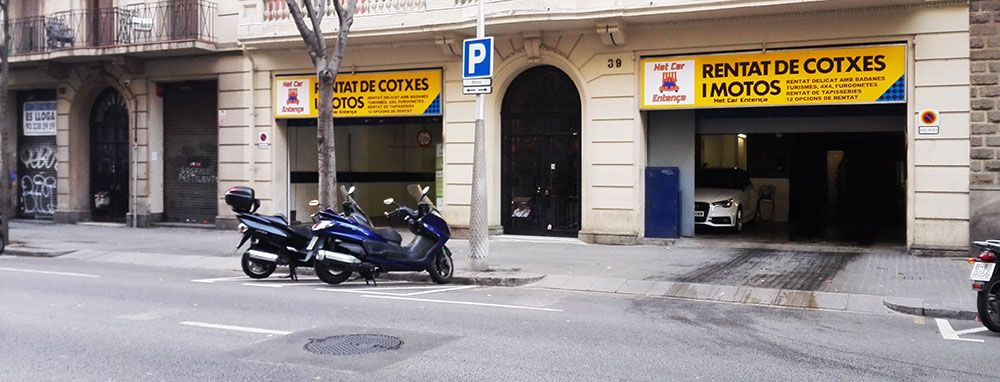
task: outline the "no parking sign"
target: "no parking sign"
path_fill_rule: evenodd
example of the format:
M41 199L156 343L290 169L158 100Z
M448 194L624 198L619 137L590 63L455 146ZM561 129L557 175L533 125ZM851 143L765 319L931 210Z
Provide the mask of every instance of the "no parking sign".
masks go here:
M918 113L917 118L917 129L918 135L937 135L940 133L939 114L938 110L927 109Z

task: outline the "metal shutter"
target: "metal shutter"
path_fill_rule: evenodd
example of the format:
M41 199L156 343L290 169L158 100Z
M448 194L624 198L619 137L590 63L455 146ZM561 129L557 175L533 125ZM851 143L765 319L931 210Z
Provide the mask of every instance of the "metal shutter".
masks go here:
M217 180L218 159L217 84L213 81L165 84L163 104L164 118L164 220L170 222L213 224L218 211Z

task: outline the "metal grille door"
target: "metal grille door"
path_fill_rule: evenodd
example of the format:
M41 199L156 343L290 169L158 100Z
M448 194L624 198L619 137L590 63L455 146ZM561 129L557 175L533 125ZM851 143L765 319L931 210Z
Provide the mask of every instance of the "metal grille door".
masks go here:
M542 66L528 70L517 78L505 95L502 119L502 221L505 233L514 234L560 236L576 236L580 229L581 194L580 133L580 110L579 95L572 81L562 72L552 66Z
M124 99L116 90L109 88L100 95L95 103L91 113L90 128L91 155L90 171L93 217L94 221L109 221L124 222L129 208L129 132L128 111Z
M164 197L165 204L164 220L172 222L214 224L218 209L217 171L218 167L218 138L217 87L215 82L185 82L165 85L164 90Z

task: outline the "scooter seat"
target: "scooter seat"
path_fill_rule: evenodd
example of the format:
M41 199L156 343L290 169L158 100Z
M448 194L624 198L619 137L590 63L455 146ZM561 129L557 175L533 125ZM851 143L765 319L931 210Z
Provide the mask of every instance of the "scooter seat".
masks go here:
M291 231L305 238L311 238L313 234L312 233L311 225L307 224L298 224L290 226Z
M282 224L287 225L288 223L287 219L285 216L281 214L276 214L278 215L259 215L259 217L276 224Z
M391 228L375 228L374 231L387 240L391 242L399 244L402 240L401 236L395 229Z

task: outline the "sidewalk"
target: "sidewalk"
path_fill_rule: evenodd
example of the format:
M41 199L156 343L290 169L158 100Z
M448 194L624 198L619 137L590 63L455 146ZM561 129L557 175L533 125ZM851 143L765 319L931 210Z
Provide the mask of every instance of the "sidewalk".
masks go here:
M963 259L912 257L898 248L835 248L813 245L750 243L739 248L711 240L685 239L672 246L609 246L585 244L574 239L534 238L499 236L492 239L489 259L493 272L469 272L468 241L454 240L449 243L456 265L456 282L495 285L520 285L538 281L535 287L732 301L768 305L846 309L849 301L872 301L876 299L895 310L911 314L970 319L975 317L975 296L967 281L969 266ZM131 264L240 271L235 248L241 238L237 232L190 228L133 229L120 226L96 225L61 225L14 221L11 225L12 244L7 248L13 255L39 255ZM424 279L426 275L396 274L395 278Z

